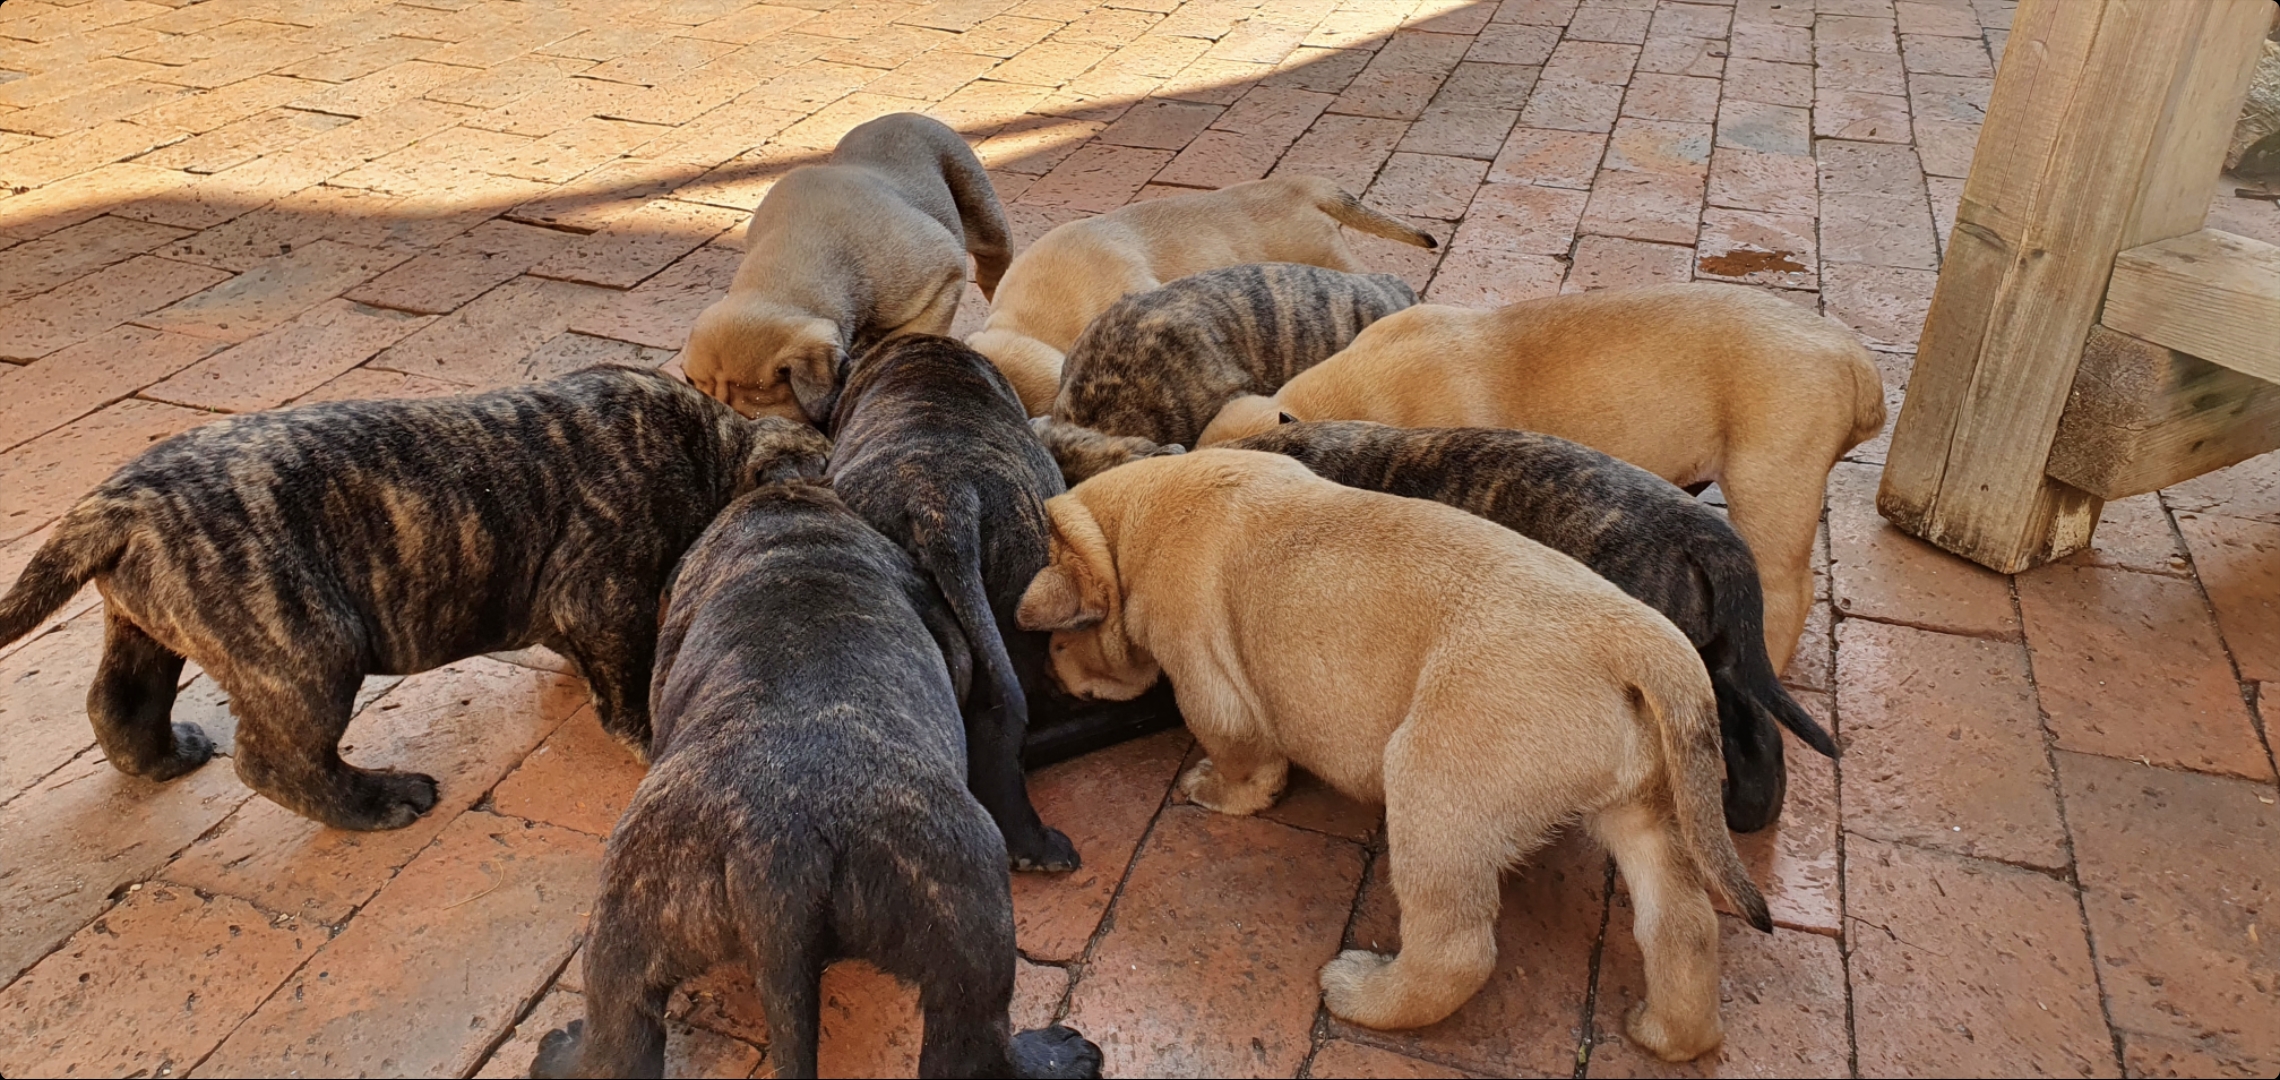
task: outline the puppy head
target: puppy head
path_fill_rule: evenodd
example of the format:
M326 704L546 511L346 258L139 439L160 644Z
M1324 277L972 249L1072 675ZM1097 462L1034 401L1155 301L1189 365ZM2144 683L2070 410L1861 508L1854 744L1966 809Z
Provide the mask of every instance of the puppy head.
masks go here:
M753 421L735 492L740 495L757 487L777 483L818 480L824 475L832 443L819 432L806 424L778 416L764 416Z
M1083 699L1131 700L1147 690L1159 677L1157 662L1127 636L1123 619L1121 590L1107 543L1091 513L1072 496L1063 495L1047 502L1052 528L1050 561L1026 589L1016 612L1017 625L1027 630L1051 632L1051 661L1054 677L1071 693Z
M836 322L745 301L732 295L708 307L693 326L686 349L684 367L691 384L748 417L779 416L820 426L829 420L846 354Z
M1088 427L1058 421L1048 417L1038 417L1031 420L1032 428L1058 465L1066 485L1072 487L1095 475L1120 465L1144 458L1184 453L1184 448L1177 444L1158 444L1140 437L1109 435Z
M1264 432L1282 423L1295 422L1297 418L1288 413L1274 398L1257 395L1245 395L1228 401L1197 440L1199 448L1217 445Z

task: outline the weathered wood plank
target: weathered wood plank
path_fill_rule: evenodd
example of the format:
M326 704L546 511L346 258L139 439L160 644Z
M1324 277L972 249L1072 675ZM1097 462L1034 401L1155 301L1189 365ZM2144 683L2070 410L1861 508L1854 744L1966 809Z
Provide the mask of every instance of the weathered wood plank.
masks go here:
M2280 386L2102 326L2092 328L2048 461L2050 476L2109 501L2155 490L2280 447Z
M2110 328L2264 380L2280 382L2280 247L2216 230L2206 230L2131 248L2117 255L2101 321Z
M2272 10L2266 0L2023 0L2017 12L1899 422L1879 497L1879 509L1899 527L1992 568L2013 573L2087 543L2101 506L2096 496L2048 478L2045 467L2086 337L2098 313L2115 254L2126 246L2197 229L2206 213L2205 191L2220 162L2224 140L2173 127L2230 123ZM2205 196L2197 208L2182 193L2198 188Z

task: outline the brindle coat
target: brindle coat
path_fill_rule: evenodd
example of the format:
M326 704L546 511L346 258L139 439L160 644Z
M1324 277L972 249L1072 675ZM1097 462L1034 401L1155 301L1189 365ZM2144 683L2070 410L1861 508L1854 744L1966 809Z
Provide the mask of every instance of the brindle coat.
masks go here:
M1065 482L1071 486L1094 474L1085 470L1104 442L1112 457L1122 437L1135 437L1165 446L1191 446L1227 400L1248 394L1271 394L1294 376L1342 349L1373 321L1417 303L1415 293L1400 278L1384 274L1358 274L1292 263L1259 263L1205 271L1123 298L1090 323L1067 354L1051 418L1036 427L1062 466Z
M1492 520L1578 560L1630 595L1663 613L1700 652L1716 692L1726 772L1724 811L1729 828L1746 832L1762 829L1779 816L1787 775L1776 720L1823 755L1835 756L1834 740L1783 688L1764 651L1760 585L1754 560L1747 546L1718 513L1646 471L1565 439L1521 431L1484 428L1407 429L1362 422L1289 423L1228 445L1292 456L1317 474L1348 486L1441 502Z
M842 499L875 528L904 547L934 579L964 629L978 676L968 702L973 791L1001 826L1015 867L1061 871L1077 867L1079 857L1065 835L1042 824L1028 799L1020 761L1031 705L1045 685L1045 635L1018 630L1012 617L1023 591L1048 558L1048 530L1042 503L1062 490L1055 464L1028 428L1024 409L1008 381L987 359L954 339L923 334L886 340L850 368L830 426L836 440L828 475Z
M170 780L206 762L215 747L195 724L168 722L185 657L197 661L227 692L238 719L235 765L248 786L296 812L337 828L386 829L407 825L436 802L436 781L418 773L364 770L341 761L337 745L364 675L416 673L479 654L543 643L570 658L589 680L602 726L641 753L649 736L647 697L661 583L679 556L735 494L771 477L820 473L829 444L811 429L786 421L749 422L679 381L645 370L598 366L550 382L443 400L330 402L230 418L173 437L130 461L70 510L0 605L0 643L23 636L92 577L105 595L108 642L87 703L96 734L110 762L131 775Z
M772 1076L816 1076L821 974L834 958L861 958L918 987L924 1018L920 1076L1098 1077L1099 1051L1075 1032L1059 1026L1008 1037L1016 948L1005 848L992 821L967 788L954 670L967 667L962 632L910 559L819 484L770 484L733 502L695 545L677 575L658 649L655 686L656 760L612 833L585 953L586 1020L543 1037L532 1076L662 1076L665 1004L677 984L725 960L746 965L768 1018Z

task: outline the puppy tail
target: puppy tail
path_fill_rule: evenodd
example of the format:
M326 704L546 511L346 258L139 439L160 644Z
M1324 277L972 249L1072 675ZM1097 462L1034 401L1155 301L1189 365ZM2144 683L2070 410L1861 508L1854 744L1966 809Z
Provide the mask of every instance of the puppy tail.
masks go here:
M1692 556L1695 567L1709 587L1714 636L1701 651L1715 679L1747 698L1754 716L1769 715L1824 757L1835 758L1838 752L1833 737L1783 687L1764 649L1762 590L1753 560L1743 544L1735 543L1731 549L1739 559L1739 565L1721 565L1728 560L1707 561L1699 551Z
M1336 186L1333 182L1317 178L1307 178L1314 181L1316 205L1320 210L1342 224L1362 232L1430 250L1438 246L1437 241L1429 234L1413 227L1397 218L1364 205L1353 195Z
M83 500L60 521L54 534L32 557L9 592L0 599L0 646L25 636L67 602L86 581L114 566L125 549L128 534L125 509L111 500L98 497Z
M983 512L971 494L946 500L966 504L945 509L945 520L965 523L962 528L943 529L921 527L914 538L917 560L932 578L961 626L975 660L992 689L995 703L1004 708L1016 740L1027 730L1028 704L982 581L979 524Z
M1771 933L1772 925L1766 901L1744 866L1724 823L1721 785L1723 765L1715 699L1708 680L1689 649L1682 667L1677 655L1644 658L1651 676L1635 684L1657 727L1672 788L1680 833L1695 861L1719 892L1757 929Z

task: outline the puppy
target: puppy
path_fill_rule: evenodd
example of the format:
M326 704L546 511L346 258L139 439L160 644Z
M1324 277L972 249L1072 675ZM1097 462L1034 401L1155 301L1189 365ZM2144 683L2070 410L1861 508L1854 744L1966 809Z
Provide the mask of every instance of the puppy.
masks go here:
M898 112L858 125L840 141L826 165L795 168L771 188L751 218L745 256L726 296L703 311L692 330L685 351L685 371L693 384L747 416L777 415L822 425L828 420L841 367L872 343L901 333L948 333L964 286L970 252L983 295L993 295L1009 260L1008 227L986 172L966 143L950 127L918 114Z
M1573 440L1632 463L1684 488L1718 483L1727 497L1733 529L1749 544L1763 582L1766 653L1776 672L1786 668L1812 604L1811 555L1828 472L1840 457L1881 430L1886 413L1879 374L1851 331L1756 289L1716 284L1681 284L1574 294L1483 310L1421 304L1372 324L1342 353L1293 378L1272 398L1248 397L1229 402L1199 441L1207 446L1269 430L1283 413L1302 420L1367 420L1412 427L1490 426L1528 429Z
M1217 450L1143 460L1101 475L1049 502L1054 552L1019 607L1021 625L1053 631L1054 673L1078 694L1121 698L1165 672L1207 757L1183 775L1180 788L1201 806L1246 815L1272 805L1293 761L1350 796L1383 802L1403 949L1394 959L1350 950L1321 971L1326 1006L1336 1017L1375 1028L1411 1028L1443 1019L1478 991L1493 969L1500 872L1564 822L1579 818L1613 851L1633 894L1649 984L1644 1010L1630 1018L1630 1036L1665 1059L1688 1060L1720 1044L1717 920L1703 889L1711 884L1762 930L1772 925L1719 817L1718 732L1712 687L1694 650L1668 620L1562 554L1457 508L1340 486L1283 457L1251 451Z
M1329 180L1293 175L1246 182L1215 191L1148 200L1052 229L1013 260L984 327L967 341L1006 373L1031 416L1044 415L1053 406L1064 355L1094 318L1126 294L1153 289L1168 281L1218 267L1260 262L1299 263L1358 273L1367 270L1352 254L1337 227L1342 224L1375 235L1430 249L1437 243L1430 235L1364 205Z
M1067 836L1042 825L1027 796L1020 758L1029 722L1029 702L1046 681L1044 635L1019 631L1012 618L1023 590L1046 562L1048 541L1042 501L1062 491L1057 469L1030 431L1014 390L987 360L955 340L926 334L892 338L867 352L849 372L830 425L836 440L828 475L835 489L862 518L913 555L942 590L983 673L969 704L973 790L1001 827L1016 869L1069 871L1079 859Z
M1780 813L1787 778L1776 720L1825 757L1837 754L1831 736L1784 690L1764 651L1760 586L1750 550L1717 512L1645 471L1583 446L1551 436L1493 428L1407 429L1362 422L1288 423L1228 446L1289 455L1320 476L1351 487L1441 502L1486 518L1569 556L1670 619L1702 657L1716 694L1725 763L1724 817L1729 828L1750 833L1769 825Z
M1237 266L1190 275L1151 291L1128 295L1091 322L1068 353L1051 418L1039 421L1038 433L1063 463L1063 478L1072 485L1092 475L1067 468L1097 454L1097 440L1137 436L1158 444L1191 445L1225 402L1243 394L1270 394L1294 375L1342 349L1369 323L1416 303L1415 293L1400 278L1381 274L1361 275L1299 264L1269 263Z
M238 720L235 767L248 786L295 812L340 829L394 829L408 824L436 802L436 781L423 774L361 770L342 761L336 748L365 674L422 672L469 656L543 643L571 659L589 682L602 726L641 755L647 750L650 671L661 584L678 557L733 496L770 477L820 474L829 445L814 430L779 419L753 423L673 379L645 370L598 366L549 382L457 398L317 404L223 419L166 440L125 465L70 510L0 605L0 643L25 635L91 578L105 594L107 642L89 699L89 714L107 758L125 773L163 781L205 763L214 745L195 724L168 722L186 656L224 687Z
M927 1077L1098 1077L1099 1051L1062 1026L1009 1037L1008 1009L1015 981L1015 933L1004 847L990 818L969 792L952 667L966 666L960 631L909 559L818 484L768 485L734 502L694 546L678 575L657 657L657 758L611 836L585 954L586 1020L543 1037L532 1076L662 1076L665 1003L678 983L728 959L746 964L769 1021L772 1076L816 1076L822 970L836 957L862 958L919 988L925 1025L918 1072Z

